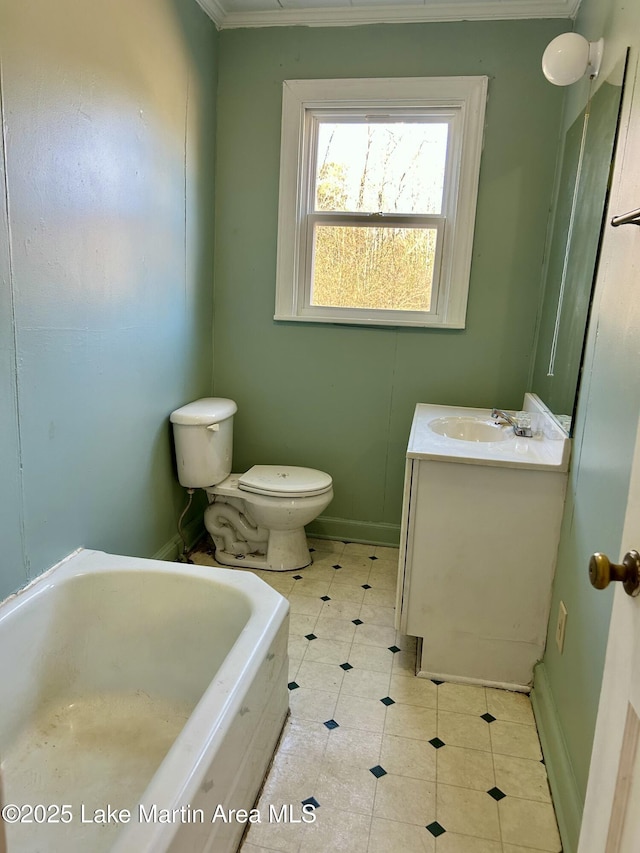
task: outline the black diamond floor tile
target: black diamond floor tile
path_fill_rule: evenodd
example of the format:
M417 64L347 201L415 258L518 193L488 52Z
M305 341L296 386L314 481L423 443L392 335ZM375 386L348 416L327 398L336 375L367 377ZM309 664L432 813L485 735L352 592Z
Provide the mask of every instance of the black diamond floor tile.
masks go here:
M305 635L305 638L310 641L311 641L318 638L317 637L315 634L312 633Z
M387 775L387 771L384 770L379 764L374 767L370 768L370 772L377 778L381 778L382 776Z
M321 597L321 600L326 602L331 600L329 596L327 595Z
M444 683L442 680L431 679L432 683L438 686Z
M395 645L388 647L391 652L395 654L401 651L401 649Z
M315 799L316 798L312 796L302 801L301 800L302 805L312 806L314 809L320 807L320 803Z
M506 794L498 788L495 787L487 791L487 792L494 800L499 801L507 796Z
M343 670L347 671L353 668L353 666L347 662L340 664L340 666Z
M389 706L393 704L395 704L395 702L391 697L387 696L388 697L385 697L380 700L384 705Z
M324 725L330 730L332 730L338 727L339 727L339 725L334 719L330 719L330 720L324 722Z
M489 713L481 714L481 718L485 720L487 723L491 723L495 721L496 719L494 716Z
M353 624L358 625L364 624L363 623L363 621L357 618L357 619L352 620Z
M336 570L338 570L342 568L343 567L339 564L334 564L332 567Z
M435 749L438 749L446 745L440 738L436 737L428 741Z
M294 681L288 683L288 689L290 690L294 690L299 688L301 686Z
M446 832L445 828L436 821L426 826L426 828L434 837L438 837Z

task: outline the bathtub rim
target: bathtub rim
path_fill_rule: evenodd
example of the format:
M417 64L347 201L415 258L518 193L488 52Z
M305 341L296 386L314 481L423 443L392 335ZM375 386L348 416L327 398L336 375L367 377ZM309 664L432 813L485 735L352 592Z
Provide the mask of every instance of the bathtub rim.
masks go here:
M265 616L272 607L277 607L280 598L288 608L287 599L250 571L243 571L240 567L205 566L189 563L183 563L113 554L98 550L79 547L52 566L0 601L0 623L37 594L41 594L66 580L103 571L107 573L123 571L180 575L186 575L210 582L216 580L211 574L219 575L218 581L222 580L225 585L235 589L257 606L252 608L252 615ZM118 561L113 565L90 566L94 559L108 563ZM256 593L255 599L243 588L247 586Z

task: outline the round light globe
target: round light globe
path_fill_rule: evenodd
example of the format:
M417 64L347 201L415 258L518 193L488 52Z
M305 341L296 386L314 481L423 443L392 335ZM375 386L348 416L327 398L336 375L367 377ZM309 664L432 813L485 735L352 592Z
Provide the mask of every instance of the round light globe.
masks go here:
M547 47L542 58L542 69L545 76L552 84L559 86L569 85L579 80L585 73L589 67L590 53L590 44L584 37L577 33L568 32L560 35L552 40Z

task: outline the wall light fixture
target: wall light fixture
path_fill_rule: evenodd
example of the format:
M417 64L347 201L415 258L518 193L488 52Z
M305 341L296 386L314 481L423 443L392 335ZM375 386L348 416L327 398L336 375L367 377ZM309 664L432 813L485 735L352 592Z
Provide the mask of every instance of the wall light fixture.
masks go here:
M546 48L542 58L542 67L545 77L553 84L559 86L565 86L576 82L588 73L591 79L595 78L599 71L602 60L604 41L601 37L598 41L590 42L579 33L567 32L553 39Z

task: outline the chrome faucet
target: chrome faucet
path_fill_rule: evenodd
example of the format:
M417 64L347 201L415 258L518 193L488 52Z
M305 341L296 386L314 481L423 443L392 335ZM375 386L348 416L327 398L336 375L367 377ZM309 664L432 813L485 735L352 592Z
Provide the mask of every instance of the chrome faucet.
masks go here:
M528 437L532 437L533 434L531 428L527 426L521 426L515 418L503 410L492 408L491 417L495 419L500 419L504 421L508 424L513 427L515 436Z

